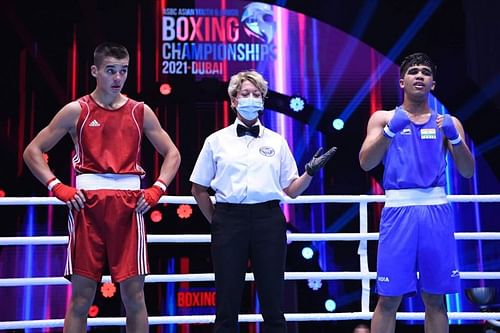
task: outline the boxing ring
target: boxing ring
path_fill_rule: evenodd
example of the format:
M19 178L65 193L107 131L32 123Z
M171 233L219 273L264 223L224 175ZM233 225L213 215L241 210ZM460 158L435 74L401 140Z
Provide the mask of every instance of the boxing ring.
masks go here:
M292 322L308 321L370 320L373 314L370 310L370 280L376 279L376 272L370 272L368 266L368 241L378 240L378 233L368 233L368 204L384 202L386 197L382 195L306 195L293 199L287 198L283 203L294 204L339 203L359 203L359 233L291 233L287 235L289 241L359 241L358 253L360 266L360 272L285 272L285 280L306 280L310 279L327 280L361 280L361 307L359 312L331 313L285 313L285 319ZM62 277L30 277L4 278L0 277L0 288L48 285L68 285L68 281ZM0 246L25 245L67 245L68 236L36 236L34 237L0 237ZM199 273L197 274L153 274L146 276L145 283L162 283L214 281L214 273ZM149 325L178 324L206 324L215 322L215 315L185 315L181 316L149 316ZM46 319L40 320L0 321L0 330L13 329L46 328L63 327L64 319ZM210 235L186 235L148 235L148 243L210 243ZM65 205L57 199L51 197L0 197L0 205ZM448 312L449 320L485 320L495 325L500 319L500 312ZM449 201L457 203L464 202L491 203L500 202L500 195L448 195ZM454 234L457 240L500 240L500 232L458 232ZM107 317L105 318L88 318L88 326L125 326L125 317ZM460 274L461 279L485 279L500 280L500 272L489 272L467 271ZM197 204L192 196L163 196L159 203L176 204ZM424 312L397 312L397 320L424 320ZM239 314L239 322L263 322L261 314ZM253 273L246 273L246 281L253 281ZM110 276L104 276L101 282L111 282Z

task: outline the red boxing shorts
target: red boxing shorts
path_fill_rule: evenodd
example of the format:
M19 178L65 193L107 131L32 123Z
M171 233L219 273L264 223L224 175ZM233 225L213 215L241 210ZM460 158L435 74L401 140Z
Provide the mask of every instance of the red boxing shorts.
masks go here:
M79 211L72 211L69 215L68 223L69 237L67 259L64 276L69 279L75 274L100 282L106 265L108 266L113 281L119 283L133 276L149 274L146 241L146 231L143 216L135 211L136 203L142 192L138 189L131 190L117 189L82 189L86 198L85 208ZM77 187L82 188L78 183L77 176ZM85 188L93 188L85 184Z

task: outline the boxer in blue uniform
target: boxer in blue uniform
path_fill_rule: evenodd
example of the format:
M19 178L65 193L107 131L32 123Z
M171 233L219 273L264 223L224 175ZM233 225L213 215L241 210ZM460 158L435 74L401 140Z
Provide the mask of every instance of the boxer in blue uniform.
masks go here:
M395 331L396 313L403 296L414 294L419 288L425 307L425 332L448 332L448 320L443 294L459 292L459 276L454 235L454 221L452 208L446 199L445 186L446 153L450 153L459 172L463 177L470 178L474 172L474 159L465 141L463 127L458 119L449 115L440 115L428 105L429 94L434 88L436 67L430 58L421 52L405 57L400 68L400 86L404 92L403 104L390 111L376 111L368 121L367 134L359 155L360 165L367 172L383 161L384 167L383 185L386 195L386 203L381 215L379 245L377 263L377 291L379 298L371 323L371 333L389 333Z

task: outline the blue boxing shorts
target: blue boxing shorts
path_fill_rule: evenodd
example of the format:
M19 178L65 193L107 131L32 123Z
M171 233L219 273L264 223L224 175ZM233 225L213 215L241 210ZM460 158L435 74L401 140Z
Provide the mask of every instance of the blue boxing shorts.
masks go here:
M392 206L386 204L381 215L379 244L378 245L376 290L379 295L386 296L394 296L411 295L416 293L418 284L420 290L430 294L445 294L458 292L460 288L460 280L456 252L456 241L454 237L454 222L452 206L448 203L432 205ZM417 271L419 275L417 280Z

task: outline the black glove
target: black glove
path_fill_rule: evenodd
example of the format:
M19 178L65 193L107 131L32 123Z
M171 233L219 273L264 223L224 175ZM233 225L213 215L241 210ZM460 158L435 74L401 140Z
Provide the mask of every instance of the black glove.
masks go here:
M329 150L326 153L322 154L323 150L322 146L314 155L312 159L305 165L306 172L311 176L312 176L324 166L335 153L337 149L337 147L333 147Z

